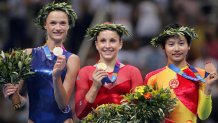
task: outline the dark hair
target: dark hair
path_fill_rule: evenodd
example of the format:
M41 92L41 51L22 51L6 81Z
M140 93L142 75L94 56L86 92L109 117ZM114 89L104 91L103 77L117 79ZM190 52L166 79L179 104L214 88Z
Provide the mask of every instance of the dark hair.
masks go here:
M163 35L165 36L161 37L162 41L160 43L162 48L165 49L165 44L168 39L174 37L178 37L178 34L174 35ZM166 30L174 29L178 29L183 26L179 25L180 24L169 24L171 25L168 25L163 29ZM185 37L189 46L190 46L191 42L191 37L186 33L184 33L184 37Z

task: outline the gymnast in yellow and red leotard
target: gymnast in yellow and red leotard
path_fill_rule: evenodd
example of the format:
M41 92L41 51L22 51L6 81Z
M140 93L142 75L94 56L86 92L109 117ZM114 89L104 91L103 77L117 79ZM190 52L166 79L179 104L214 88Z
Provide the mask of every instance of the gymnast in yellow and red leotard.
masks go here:
M166 55L167 59L167 64L164 68L148 73L145 78L144 84L152 85L157 84L159 87L170 88L173 97L177 97L177 104L174 111L170 115L170 116L166 118L165 123L197 123L197 116L202 120L206 119L210 114L212 108L211 103L212 103L211 96L211 87L218 79L217 75L217 71L213 64L209 63L205 64L205 70L194 67L187 63L186 59L188 51L189 51L191 42L193 39L197 38L197 35L192 28L181 26L177 24L174 24L167 26L159 36L152 39L151 43L155 46L161 45L162 48Z

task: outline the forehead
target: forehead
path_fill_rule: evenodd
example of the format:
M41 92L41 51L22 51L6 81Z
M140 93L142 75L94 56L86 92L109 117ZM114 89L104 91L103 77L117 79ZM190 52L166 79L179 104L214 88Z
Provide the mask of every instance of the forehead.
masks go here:
M65 12L58 10L56 11L51 11L48 15L47 20L55 20L53 19L58 20L68 20L68 16Z
M171 37L169 37L166 41L166 42L173 41L186 41L187 43L187 40L184 35L175 35Z

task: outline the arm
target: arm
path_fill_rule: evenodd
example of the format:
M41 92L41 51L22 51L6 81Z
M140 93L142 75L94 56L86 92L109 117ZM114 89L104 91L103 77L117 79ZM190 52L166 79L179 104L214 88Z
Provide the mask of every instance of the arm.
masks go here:
M199 94L199 99L198 110L198 114L199 118L203 120L208 118L211 112L212 108L211 90L211 89L214 84L214 83L218 81L217 72L217 70L215 66L210 62L205 65L205 71L209 73L211 73L206 77L205 81L206 81L205 83L200 85Z
M199 94L198 107L197 114L198 112L198 117L202 120L204 120L208 118L211 112L212 108L212 102L211 95L207 95L204 93L205 89L205 84L201 84L203 85L200 85Z
M54 90L55 99L58 105L59 109L63 110L64 109L69 105L70 98L72 94L74 88L75 82L78 72L78 71L80 68L80 62L79 57L75 55L71 55L66 63L66 58L62 56L58 57L57 61L53 69L52 76L53 80ZM67 72L65 76L64 82L62 84L61 73L64 68L66 64L67 69Z
M100 88L101 88L102 84L101 80L108 75L107 74L104 70L99 69L95 69L95 71L93 73L92 78L93 82L91 87L87 93L85 97L85 98L89 103L93 103L94 102Z
M132 89L133 91L135 88L135 87L143 85L143 80L140 72L138 68L134 67L133 68L131 71L130 75L131 75Z
M85 68L84 68L80 70L77 81L76 82L76 89L75 102L76 100L75 110L78 118L82 119L84 117L92 110L92 104L95 100L99 90L102 85L101 83L101 79L106 76L107 73L101 70L97 70L97 68L93 73L89 70ZM92 74L92 79L93 81L91 87L90 86L88 82L89 80L89 75Z

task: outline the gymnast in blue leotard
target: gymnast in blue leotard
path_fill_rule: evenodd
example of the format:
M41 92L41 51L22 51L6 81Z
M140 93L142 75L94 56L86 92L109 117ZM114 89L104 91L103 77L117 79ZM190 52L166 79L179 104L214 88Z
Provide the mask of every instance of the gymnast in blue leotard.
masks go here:
M70 100L74 89L75 81L78 71L80 67L79 57L78 56L67 51L66 50L63 45L63 41L66 39L68 30L70 26L74 25L76 18L76 13L72 10L71 5L63 2L61 3L53 3L48 4L42 8L39 12L39 16L37 17L35 22L43 29L45 29L47 33L46 42L43 46L35 48L26 49L27 53L32 54L32 68L35 73L32 77L20 83L21 86L18 87L14 85L10 84L6 84L3 90L4 96L7 98L14 93L18 89L24 85L26 85L27 89L29 105L29 118L28 123L72 123L72 112L70 104ZM21 105L25 105L27 101L25 96L19 95L21 99Z

